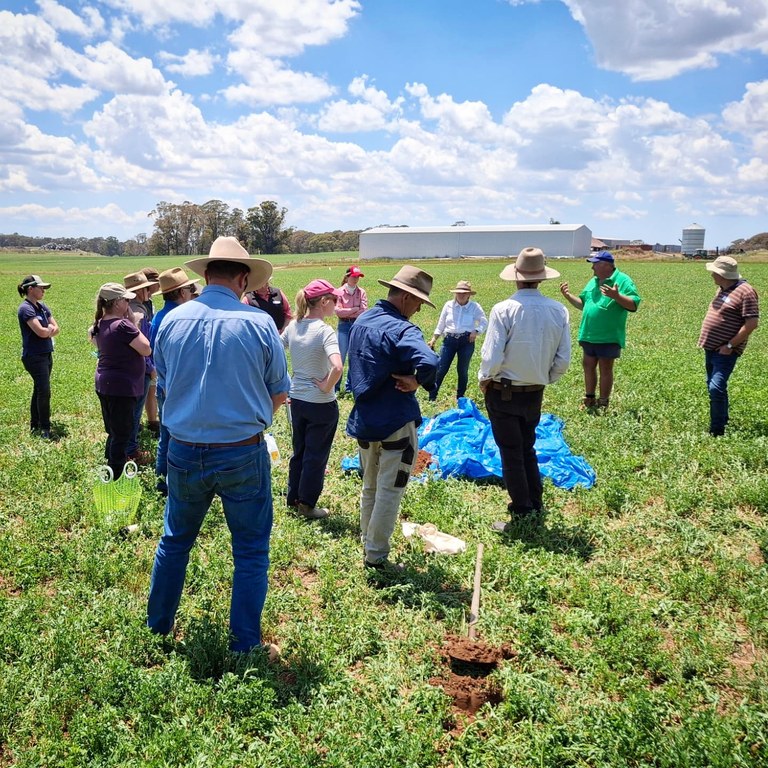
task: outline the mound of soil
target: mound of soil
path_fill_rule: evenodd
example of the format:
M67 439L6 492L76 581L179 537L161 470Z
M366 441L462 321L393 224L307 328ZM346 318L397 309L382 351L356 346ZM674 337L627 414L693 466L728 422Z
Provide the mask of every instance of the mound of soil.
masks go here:
M415 464L411 472L411 476L419 476L424 473L432 460L432 454L422 448L418 452Z
M512 658L516 655L513 649L507 644L497 647L491 646L481 640L458 636L447 636L443 648L443 652L449 659L471 665L486 666L489 670L495 667L500 661Z
M434 677L429 680L430 685L443 688L445 694L451 698L454 709L468 715L474 716L479 709L486 703L496 705L502 701L501 691L494 682L486 679L459 675L451 672L441 677Z

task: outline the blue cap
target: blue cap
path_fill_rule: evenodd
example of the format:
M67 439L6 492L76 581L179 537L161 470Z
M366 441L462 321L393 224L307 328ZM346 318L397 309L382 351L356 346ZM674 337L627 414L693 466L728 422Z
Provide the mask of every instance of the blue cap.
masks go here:
M586 259L586 261L592 263L601 262L608 262L613 263L614 259L613 255L608 251L601 251Z

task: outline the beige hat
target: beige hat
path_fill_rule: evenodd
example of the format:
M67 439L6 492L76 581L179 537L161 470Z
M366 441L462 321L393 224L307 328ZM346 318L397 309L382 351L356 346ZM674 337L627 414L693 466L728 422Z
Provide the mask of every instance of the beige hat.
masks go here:
M468 293L471 295L475 295L476 291L472 290L471 282L464 280L460 280L457 284L455 289L451 289L449 292L456 294L457 293Z
M428 298L432 288L433 280L432 276L422 270L410 265L404 265L390 281L378 280L381 285L396 288L407 292L415 296L430 306L434 308L435 306Z
M184 287L193 286L196 281L190 280L183 269L177 267L163 271L159 276L160 293L166 294Z
M152 292L155 293L158 286L158 281L149 281L143 271L136 272L126 275L123 279L124 287L133 291L139 290L145 288L153 289Z
M727 280L740 280L741 276L739 272L737 261L731 257L727 256L719 256L712 262L706 264L706 269L711 272L715 273Z
M123 286L118 283L110 282L101 286L98 292L98 298L108 301L124 298L130 300L136 298L136 294L128 290Z
M534 247L527 247L520 252L514 264L507 265L500 274L501 279L511 281L540 281L559 277L560 273L545 266L545 256L542 250Z
M248 253L234 236L220 236L213 242L208 256L185 262L185 266L199 275L204 277L208 264L213 261L227 261L239 263L247 266L250 270L248 282L251 287L258 288L266 284L273 271L273 266L269 261L250 257Z

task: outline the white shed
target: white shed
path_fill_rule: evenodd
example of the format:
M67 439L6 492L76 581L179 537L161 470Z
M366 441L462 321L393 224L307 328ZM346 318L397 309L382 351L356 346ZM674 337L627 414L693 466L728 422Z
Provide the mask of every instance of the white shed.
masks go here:
M591 251L592 231L584 225L553 224L549 225L498 225L476 226L410 227L378 227L360 232L360 259L379 259L383 258L402 259L482 257L501 257L516 256L523 248L531 246L541 248L548 258L572 258L589 256Z

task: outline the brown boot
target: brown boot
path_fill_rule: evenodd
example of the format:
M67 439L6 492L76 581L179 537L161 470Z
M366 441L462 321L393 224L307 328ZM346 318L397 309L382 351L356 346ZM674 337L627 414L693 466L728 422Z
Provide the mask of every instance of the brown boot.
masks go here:
M585 395L582 404L582 409L592 409L596 407L597 401L594 395Z
M606 409L609 405L609 398L602 398L602 397L597 399L596 406L599 408Z
M312 507L304 503L300 502L298 506L297 514L301 517L310 520L315 520L327 518L330 514L328 508Z

